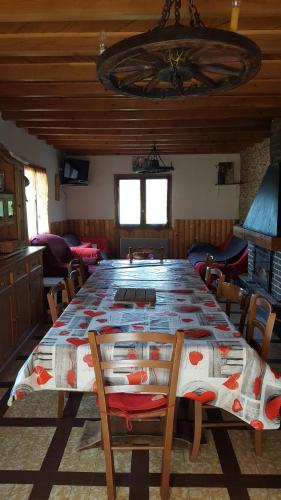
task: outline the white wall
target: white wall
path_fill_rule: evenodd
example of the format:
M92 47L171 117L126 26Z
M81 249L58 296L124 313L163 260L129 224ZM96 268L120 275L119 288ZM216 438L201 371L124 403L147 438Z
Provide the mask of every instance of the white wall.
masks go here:
M52 147L35 137L28 134L24 129L16 127L13 123L4 121L0 119L0 142L9 150L25 159L32 164L46 168L48 177L49 197L49 222L64 220L66 217L66 210L65 195L62 188L61 191L60 201L55 201L55 183L54 185L55 174L58 173L58 152Z
M217 172L216 165L220 162L234 162L236 179L239 180L240 168L240 154L225 155L185 155L163 156L164 161L168 163L172 160L174 167L172 186L172 219L194 219L198 218L213 219L229 219L239 218L239 186L216 186L217 178ZM66 213L68 219L114 219L114 174L123 174L132 173L132 156L99 156L90 158L89 181L89 186L65 186L66 200Z

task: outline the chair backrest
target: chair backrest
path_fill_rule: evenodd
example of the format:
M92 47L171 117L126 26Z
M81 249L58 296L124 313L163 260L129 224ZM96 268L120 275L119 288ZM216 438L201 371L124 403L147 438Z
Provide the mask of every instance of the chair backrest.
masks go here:
M248 293L242 288L237 285L223 281L217 291L217 300L225 300L226 304L226 314L230 317L231 309L231 304L235 303L240 305L240 319L238 329L243 334L245 325L246 319L248 313L250 301L250 297Z
M276 314L272 312L272 308L270 303L265 299L257 294L253 294L251 298L248 319L246 335L246 339L249 344L258 352L263 360L266 360L268 355L273 329L276 318ZM256 329L262 334L262 340L260 344L254 337L254 334Z
M164 394L167 395L167 406L174 405L175 403L178 374L181 356L182 345L184 340L184 331L178 330L175 334L144 332L132 332L98 335L96 331L89 331L88 334L96 379L97 390L99 398L100 409L104 412L108 412L105 394L125 392L126 393L135 393L139 392ZM124 359L119 359L119 351L117 359L103 361L101 351L101 346L105 346L116 342L120 343L144 343L147 347L147 351L150 359L136 359L136 356L128 356L128 351L124 348ZM128 384L124 385L120 385L120 378L118 376L116 385L110 380L110 385L106 385L106 379L104 371L118 369L120 372L120 367L126 373L128 373ZM171 355L170 360L159 359L158 343L160 346L164 344L171 344ZM158 385L155 375L157 369L164 369L168 370L168 383L164 385ZM154 383L150 383L150 376L152 377ZM145 377L148 383L142 382ZM142 352L147 352L145 347Z
M81 287L84 283L86 279L85 274L85 270L83 262L81 258L77 258L73 259L69 262L68 267L69 274L74 270L78 272L78 276L79 286Z
M71 271L68 277L67 276L67 281L70 298L71 301L76 295L80 288L80 285L81 277L78 269Z
M151 248L139 247L137 248L129 247L129 259L131 264L135 258L136 260L147 259L159 259L161 263L163 263L164 255L164 247L156 248Z
M219 296L221 284L225 281L225 276L220 269L207 266L206 268L205 277L205 282L207 286L207 287L216 292L217 297Z
M69 292L67 283L64 279L58 283L58 284L51 288L47 295L47 299L49 307L52 320L53 324L56 321L68 303Z

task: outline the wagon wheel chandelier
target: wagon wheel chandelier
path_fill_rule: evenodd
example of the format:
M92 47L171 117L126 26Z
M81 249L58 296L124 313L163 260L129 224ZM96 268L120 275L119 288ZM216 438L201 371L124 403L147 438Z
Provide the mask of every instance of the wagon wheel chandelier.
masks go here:
M104 50L98 58L97 65L97 72L100 81L105 88L130 96L153 99L170 99L185 96L206 95L223 92L238 86L253 78L260 69L261 53L259 47L251 40L235 32L205 27L193 0L188 0L189 26L181 25L181 0L165 0L160 21L154 29L141 34L123 40ZM175 20L174 24L167 25L173 5L175 12Z

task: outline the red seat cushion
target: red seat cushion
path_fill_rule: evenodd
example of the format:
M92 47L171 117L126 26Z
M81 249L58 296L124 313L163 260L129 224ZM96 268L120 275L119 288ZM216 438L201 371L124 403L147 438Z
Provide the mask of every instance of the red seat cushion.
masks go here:
M166 406L167 402L166 396L159 394L141 394L119 393L114 393L112 394L107 394L107 403L109 408L120 410L122 412L142 412L146 411L159 409ZM97 405L99 405L98 398L97 399Z

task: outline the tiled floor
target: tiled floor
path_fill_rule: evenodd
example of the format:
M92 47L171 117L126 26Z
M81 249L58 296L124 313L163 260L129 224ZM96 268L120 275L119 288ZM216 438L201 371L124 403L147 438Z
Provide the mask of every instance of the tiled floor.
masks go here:
M17 358L0 377L0 500L56 500L106 500L103 451L93 448L81 451L77 451L85 420L98 418L94 395L73 393L66 403L64 419L56 419L56 394L47 391L32 394L25 399L15 402L9 409L6 403L14 378L26 355L34 346L36 339L31 339ZM201 446L198 461L194 464L189 461L189 448L174 451L171 466L171 500L281 500L281 431L267 431L263 433L263 456L259 458L254 455L251 430L244 429L238 430L217 429L206 433L207 444ZM115 458L118 500L161 500L159 494L161 454L157 452L116 452ZM270 364L281 372L281 340L274 334L270 355Z

